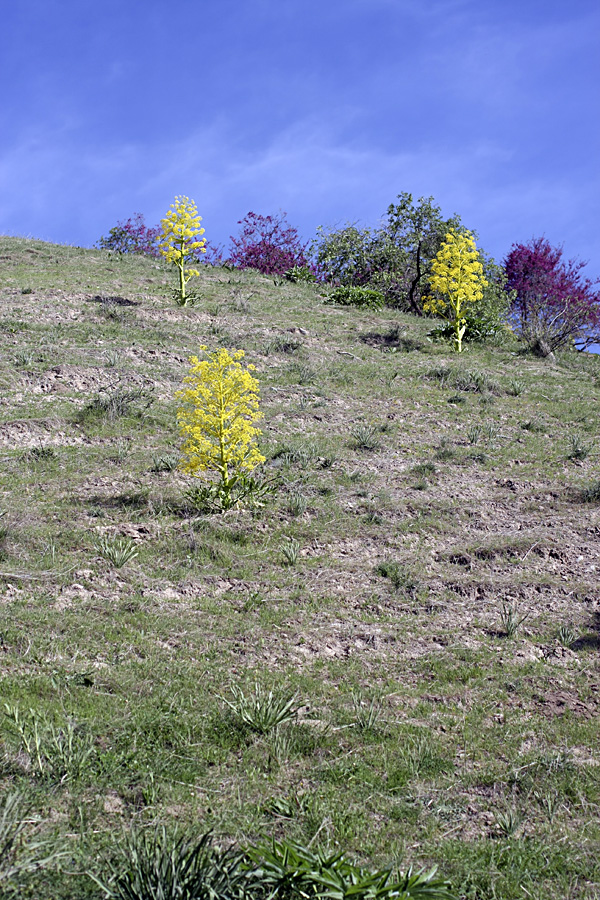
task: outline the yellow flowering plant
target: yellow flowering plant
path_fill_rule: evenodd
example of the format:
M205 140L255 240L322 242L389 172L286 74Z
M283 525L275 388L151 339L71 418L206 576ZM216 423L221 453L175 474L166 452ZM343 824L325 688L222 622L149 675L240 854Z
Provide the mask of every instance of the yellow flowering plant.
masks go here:
M176 294L178 304L186 307L189 297L186 291L186 286L191 277L199 275L199 271L189 266L199 253L206 253L205 239L199 238L206 230L200 226L201 218L198 214L194 201L183 195L176 197L167 214L161 221L161 231L158 242L159 251L169 263L175 264L178 274L179 283Z
M195 356L190 358L191 370L184 380L185 387L176 392L175 397L182 403L177 412L178 424L183 437L181 470L196 477L208 471L216 472L220 478L216 488L200 491L207 504L226 510L238 504L247 494L262 494L259 484L247 475L265 460L255 443L262 431L254 425L262 416L259 407L259 387L257 379L251 374L255 367L251 364L244 368L240 362L245 351L220 348L207 354L207 359L201 360ZM201 350L206 352L208 347L202 345Z
M469 231L449 231L432 264L429 282L432 293L425 301L423 307L425 311L444 318L451 324L454 334L454 347L457 352L462 352L462 341L466 328L465 312L468 305L480 301L483 296L483 289L488 283L483 274L483 266L480 260L473 236Z

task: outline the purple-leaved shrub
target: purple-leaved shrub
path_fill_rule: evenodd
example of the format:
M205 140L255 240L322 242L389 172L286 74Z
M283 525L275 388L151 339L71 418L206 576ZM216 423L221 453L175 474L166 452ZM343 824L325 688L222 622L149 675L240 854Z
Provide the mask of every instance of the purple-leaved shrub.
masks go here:
M512 316L519 334L536 353L546 357L553 351L577 341L584 347L600 339L600 293L597 289L598 281L592 281L581 273L586 263L573 259L564 261L562 247L552 247L545 237L532 239L525 244L514 244L504 262L507 289L514 291L512 302Z
M312 265L308 255L307 244L302 244L297 229L288 223L284 212L274 216L264 216L250 211L244 219L238 222L241 227L239 237L230 237L231 245L228 262L238 268L254 268L267 275L277 274L283 275L294 267L308 267L312 269Z

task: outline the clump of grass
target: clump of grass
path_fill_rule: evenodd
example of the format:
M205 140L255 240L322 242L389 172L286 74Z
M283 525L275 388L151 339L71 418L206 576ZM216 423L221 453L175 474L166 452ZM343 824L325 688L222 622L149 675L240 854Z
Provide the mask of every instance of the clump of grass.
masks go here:
M408 336L406 332L402 332L400 326L397 324L390 327L388 331L383 334L384 349L391 353L420 351L424 348L422 341Z
M561 800L560 795L557 791L548 791L541 793L534 790L534 796L550 823L552 823L560 805Z
M134 414L140 416L152 405L154 398L151 390L143 388L124 389L120 388L112 391L108 390L100 392L87 403L80 412L79 418L83 421L92 418L105 418L109 421L113 421L118 418Z
M67 781L78 781L88 769L95 751L93 736L89 731L72 720L68 720L59 725L44 715L32 709L22 711L19 706L5 705L5 717L10 737L16 744L16 752L24 754L31 772L36 776L63 783Z
M481 427L482 433L488 441L492 440L498 435L499 431L499 426L494 422L490 421L484 423Z
M155 473L168 472L174 471L178 466L181 457L176 453L166 452L164 453L157 453L153 454L151 471Z
M426 377L437 381L441 387L452 386L460 391L484 394L486 393L497 394L501 393L501 388L497 381L485 373L477 371L463 370L456 370L445 365L441 365L434 368L428 372Z
M374 425L366 423L358 423L350 429L351 443L351 447L357 450L374 451L381 447L380 430Z
M247 693L235 685L230 688L233 699L220 698L232 711L242 724L259 734L264 735L285 723L295 720L300 707L297 701L297 695L268 689L256 682L253 689Z
M233 848L221 851L212 845L212 833L207 833L193 840L183 834L168 835L164 825L158 825L152 830L133 829L121 848L120 861L110 861L107 866L109 876L103 879L91 872L87 873L101 888L105 896L114 900L194 900L198 898L227 898L231 900L248 896L246 888L249 881L248 867L243 865L243 854Z
M467 438L470 444L473 445L477 444L479 440L483 433L483 428L479 425L473 425L468 429L467 434Z
M3 897L18 897L18 878L25 874L47 868L55 864L63 854L52 850L47 842L37 840L30 832L37 822L28 809L21 794L14 792L5 794L3 805L0 811L0 892Z
M530 419L521 423L521 429L534 433L545 433L547 429L544 423L537 419Z
M436 475L437 471L436 467L434 463L430 461L425 461L427 462L417 464L410 469L410 473L417 476L422 477L431 477Z
M25 458L30 461L48 461L56 459L56 451L53 447L45 445L47 446L42 446L30 448L25 454Z
M115 368L118 364L120 360L120 355L117 351L109 349L103 353L104 360L106 368Z
M428 372L426 377L439 382L440 387L444 387L448 382L452 375L452 369L445 365L435 367Z
M290 537L280 544L279 548L284 558L285 562L288 566L295 566L299 557L300 546L298 541L294 538Z
M401 563L391 560L387 560L378 564L375 569L376 574L388 578L396 591L401 591L412 597L418 593L420 586L420 582L415 578L411 572L404 567Z
M14 363L17 368L24 368L28 369L32 366L35 360L35 354L32 352L27 350L23 350L16 353L14 359Z
M138 552L133 541L126 538L112 538L108 536L103 536L96 541L95 548L100 554L116 568L120 568L138 556Z
M565 624L561 624L557 630L556 636L558 641L563 647L568 648L574 643L577 638L578 634L577 630L573 626Z
M487 454L484 452L471 452L468 457L474 461L474 462L483 464L487 462L488 458Z
M363 519L367 524L378 525L382 525L383 519L378 507L372 503L368 503L365 508Z
M266 600L261 591L257 590L254 590L249 592L244 601L242 608L244 612L250 612L259 608Z
M399 750L399 758L401 762L401 767L409 777L431 776L448 770L449 761L437 752L430 735L425 733L413 735L407 735ZM399 771L399 782L403 781L403 773ZM395 779L392 775L392 784Z
M352 700L354 709L355 721L356 727L361 731L375 731L380 720L383 710L383 704L380 697L374 697L369 700L364 698L362 690L352 692Z
M289 372L295 382L301 385L307 385L313 383L317 377L316 373L312 367L306 363L295 363L290 366Z
M500 611L500 622L506 636L509 638L515 637L521 626L529 616L529 612L520 615L516 602L508 603L504 602Z
M302 494L298 492L294 492L289 496L288 503L288 508L291 515L295 517L302 516L306 510L307 506L307 498Z
M455 380L455 385L457 389L469 392L499 394L501 391L500 386L496 380L492 378L486 373L475 371L466 371L457 373Z
M519 828L523 820L522 816L516 809L511 807L504 811L497 811L494 815L498 830L503 837L509 837L515 834Z
M436 449L435 454L436 458L441 461L450 461L456 458L457 452L446 437L442 437L440 441L439 445Z
M3 520L6 515L6 510L0 509L0 557L4 551L4 544L8 537L10 532L10 530L7 522L3 521Z
M270 759L275 761L277 765L281 765L289 760L294 755L296 747L296 742L293 727L288 725L274 727L270 732L267 737Z
M516 379L511 379L507 392L511 396L518 396L522 394L524 390L524 384L520 381Z
M127 459L130 447L130 442L122 438L118 438L115 444L115 450L109 459L113 462L120 465Z
M4 333L13 335L18 334L29 329L29 324L20 320L10 319L5 319L0 321L0 333Z
M586 502L600 502L600 480L592 484L586 488L582 492L582 499Z
M304 469L317 455L317 448L314 443L308 441L303 443L292 445L285 444L275 449L270 457L274 460L279 459L287 465L292 465L297 464Z
M435 480L435 476L437 475L437 470L435 464L430 461L425 461L427 462L417 464L409 470L409 474L416 477L417 481L413 484L413 488L419 490L425 490L429 487L429 483Z
M272 340L266 345L265 350L266 356L273 352L280 353L295 353L303 346L303 342L296 338L290 338L281 336L283 337L277 337Z
M580 461L586 459L592 450L593 448L593 441L585 441L582 436L576 434L569 437L569 450L567 456L568 460L575 460Z

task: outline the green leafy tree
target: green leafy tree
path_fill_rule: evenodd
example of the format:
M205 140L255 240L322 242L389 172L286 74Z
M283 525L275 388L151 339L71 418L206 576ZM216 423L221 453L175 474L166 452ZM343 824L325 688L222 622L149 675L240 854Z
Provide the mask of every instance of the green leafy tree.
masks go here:
M205 239L195 240L206 231L200 226L201 218L198 214L195 203L186 196L177 196L165 217L161 221L162 230L159 239L159 250L168 262L176 266L178 277L177 302L182 306L186 306L188 302L186 286L191 277L199 275L199 271L188 264L196 260L199 254L206 252Z
M513 292L507 289L507 278L504 268L479 248L480 259L482 263L485 282L481 299L474 301L466 313L467 325L466 331L470 340L481 341L490 341L499 343L514 336L510 322L511 303L513 298Z
M460 227L460 217L443 218L439 207L435 205L432 197L419 199L416 204L411 193L404 192L397 196L398 202L388 207L386 220L376 229L360 229L353 223L336 230L319 229L312 249L320 276L326 281L347 286L368 287L383 294L387 303L422 316L423 310L422 296L427 284L432 262L449 231Z
M253 364L244 368L239 361L244 357L244 351L220 348L208 354L208 359L202 360L195 356L191 358L191 371L184 379L185 387L174 395L183 403L177 413L178 423L184 439L182 471L194 476L213 471L219 475L219 495L222 507L227 510L238 501L231 492L241 478L266 460L256 447L256 439L262 432L253 424L262 417L259 407L259 384L251 373L254 369Z
M415 204L411 193L403 192L397 198L398 202L389 206L387 212L387 221L384 228L389 247L390 265L381 275L388 301L418 315L423 314L423 295L427 285L432 263L449 232L461 228L460 217L455 215L447 219L442 218L441 208L435 204L433 197L421 197Z
M319 275L326 281L339 285L360 287L369 285L376 270L378 246L378 231L366 228L361 230L354 224L349 223L339 229L328 230L322 226L317 229L317 236L311 246Z
M462 352L462 341L466 328L466 313L469 306L483 299L483 289L488 284L483 274L483 266L472 234L468 232L449 231L432 264L429 282L432 293L424 302L424 310L435 315L440 315L450 323L454 338L454 347L457 352Z

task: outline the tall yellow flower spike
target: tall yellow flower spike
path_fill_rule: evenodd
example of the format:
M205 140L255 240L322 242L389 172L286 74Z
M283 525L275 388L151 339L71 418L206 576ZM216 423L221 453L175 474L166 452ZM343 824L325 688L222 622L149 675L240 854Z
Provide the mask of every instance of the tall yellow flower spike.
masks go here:
M188 297L186 293L186 285L190 278L199 275L198 269L187 266L198 254L206 252L205 239L194 240L204 233L205 229L200 226L201 218L198 214L194 201L183 195L176 197L165 217L161 220L162 232L159 239L159 250L168 262L174 264L178 270L179 284L177 296L178 303L183 306L187 305Z
M259 407L259 387L257 379L251 374L255 367L250 364L244 369L238 360L244 358L244 351L221 348L207 354L209 359L200 360L195 356L191 357L191 373L184 378L185 387L174 395L183 404L177 411L178 424L185 440L182 449L184 460L180 467L185 472L194 476L206 471L215 471L219 474L226 508L231 496L231 489L238 479L238 472L249 472L265 460L254 443L261 432L253 423L263 417ZM201 350L206 351L206 346L201 346Z
M432 273L430 277L430 288L436 293L427 298L423 307L424 311L443 316L454 328L454 347L457 352L462 352L462 341L466 328L465 310L468 304L483 299L483 289L488 283L483 274L483 268L471 231L459 232L453 231L446 234L446 238L432 264Z

